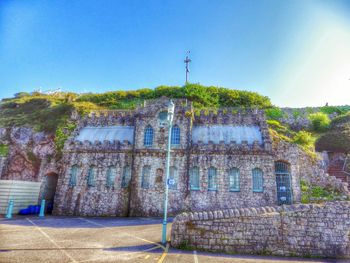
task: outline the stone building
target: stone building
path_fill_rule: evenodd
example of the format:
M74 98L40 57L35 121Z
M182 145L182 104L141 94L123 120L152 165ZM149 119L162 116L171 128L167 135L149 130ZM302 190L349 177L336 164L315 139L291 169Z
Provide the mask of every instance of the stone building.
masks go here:
M294 203L300 201L300 178L303 172L301 160L292 148L274 149L272 143L263 111L254 109L244 110L222 109L215 112L201 112L196 116L191 103L184 100L175 100L175 112L172 133L172 145L170 175L172 183L169 190L169 214L176 214L183 211L194 211L246 207L255 207ZM168 129L164 124L167 114L168 98L162 98L157 100L147 102L133 111L116 111L93 114L83 119L77 118L77 127L70 139L66 142L55 196L54 213L61 215L72 215L145 216L160 216L163 212L163 206L165 183L165 174L166 148Z

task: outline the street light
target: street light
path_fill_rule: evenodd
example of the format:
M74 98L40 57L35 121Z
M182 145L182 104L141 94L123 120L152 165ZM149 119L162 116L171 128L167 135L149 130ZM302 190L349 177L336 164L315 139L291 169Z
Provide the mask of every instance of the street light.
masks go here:
M162 230L162 243L165 244L166 242L167 220L167 214L168 196L169 180L170 162L171 142L171 137L172 125L174 114L174 110L175 106L173 102L170 100L168 106L167 118L168 130L168 137L166 167L166 173L165 188L164 209L164 214Z

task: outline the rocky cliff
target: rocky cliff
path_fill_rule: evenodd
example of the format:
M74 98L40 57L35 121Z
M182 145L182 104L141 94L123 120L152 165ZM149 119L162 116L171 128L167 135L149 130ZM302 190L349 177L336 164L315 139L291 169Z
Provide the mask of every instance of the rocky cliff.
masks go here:
M8 129L0 128L0 143L4 145L9 145L9 149L7 155L2 158L3 167L2 167L1 179L33 181L39 181L39 170L43 160L51 159L55 153L55 147L53 135L42 132L36 132L27 127L13 127Z

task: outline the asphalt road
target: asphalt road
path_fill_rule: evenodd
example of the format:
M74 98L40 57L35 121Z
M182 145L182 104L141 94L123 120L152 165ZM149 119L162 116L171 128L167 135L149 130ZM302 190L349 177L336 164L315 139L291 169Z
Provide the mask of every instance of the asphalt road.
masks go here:
M57 217L49 216L42 219L35 217L17 217L10 220L0 219L0 262L10 263L15 262L25 263L38 262L56 262L138 262L195 262L242 262L246 263L253 262L348 262L331 260L284 258L205 253L197 251L182 251L159 244L161 236L161 219L153 218L109 218ZM170 237L170 223L168 229L168 237Z

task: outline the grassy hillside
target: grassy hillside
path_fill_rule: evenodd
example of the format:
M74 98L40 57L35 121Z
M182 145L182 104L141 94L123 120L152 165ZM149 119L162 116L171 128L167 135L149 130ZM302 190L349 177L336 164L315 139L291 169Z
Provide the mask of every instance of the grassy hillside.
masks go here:
M29 126L38 131L45 131L54 133L61 125L65 123L73 109L77 109L81 113L85 113L97 109L133 109L144 100L158 98L165 96L172 98L186 98L192 101L197 109L208 108L231 107L253 107L266 108L272 106L269 98L253 92L234 90L223 88L210 86L208 87L197 84L189 84L182 87L177 87L161 86L154 89L143 89L128 91L116 91L97 94L91 93L78 95L74 93L60 93L53 95L48 95L37 93L30 94L26 93L18 93L15 97L2 100L0 107L0 127L23 126Z
M77 110L81 115L97 109L133 109L147 99L155 99L164 96L171 98L185 98L193 102L195 110L208 109L216 109L222 107L247 108L254 107L265 109L271 133L274 139L283 140L300 145L305 151L314 154L315 142L323 149L332 147L332 139L337 130L344 129L344 122L348 128L350 106L328 106L317 108L293 109L293 118L308 118L312 123L311 127L300 130L294 130L287 124L281 122L285 113L282 109L273 106L269 98L258 93L197 84L189 84L181 87L175 86L160 86L154 89L143 89L127 91L112 91L99 94L91 93L84 94L66 93L59 93L52 95L47 95L36 92L31 94L25 93L18 93L12 98L3 99L0 104L0 127L28 126L37 131L44 131L55 134L57 148L61 149L70 132L75 129L75 124L69 121L69 117L73 110ZM331 122L327 115L337 113L340 116ZM340 140L339 146L344 142L347 138Z

